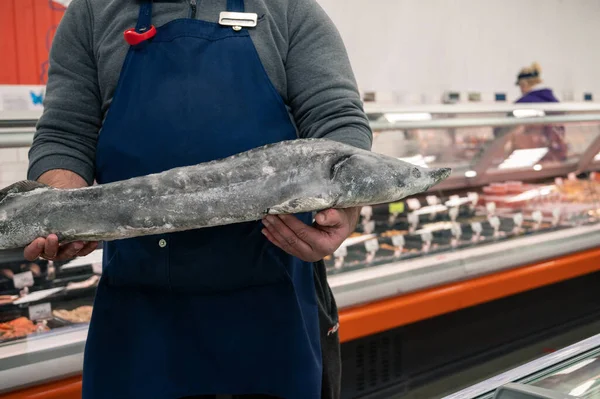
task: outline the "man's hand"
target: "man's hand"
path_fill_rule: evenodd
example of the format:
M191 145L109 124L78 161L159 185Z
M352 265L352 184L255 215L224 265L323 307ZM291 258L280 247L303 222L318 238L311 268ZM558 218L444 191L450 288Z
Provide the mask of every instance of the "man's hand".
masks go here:
M302 260L309 262L316 262L333 253L354 230L359 218L360 208L351 208L349 209L331 209L318 213L315 218L316 223L314 227L306 225L293 215L269 215L262 220L265 227L262 231L269 241L288 253Z
M78 256L85 256L91 253L97 248L98 244L97 242L85 242L79 241L61 245L59 245L58 238L56 235L52 234L45 238L40 237L35 240L28 246L24 249L24 256L28 261L33 261L39 258L56 261L62 261L71 259Z
M59 261L69 260L77 256L84 256L94 251L98 247L98 242L85 242L79 241L63 245L59 245L58 238L54 233L45 238L41 237L36 239L28 246L24 249L24 256L28 261L33 261L41 257L48 260ZM78 175L72 172L65 170L53 170L43 174L38 181L47 185L58 188L77 188L86 187L87 183Z

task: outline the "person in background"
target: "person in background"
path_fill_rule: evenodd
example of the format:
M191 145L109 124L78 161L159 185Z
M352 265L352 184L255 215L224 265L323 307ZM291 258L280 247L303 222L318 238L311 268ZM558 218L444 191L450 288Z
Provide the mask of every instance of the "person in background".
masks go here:
M328 139L370 150L372 135L343 42L336 28L316 0L172 0L166 1L72 0L54 37L44 107L30 152L29 178L59 188L74 188L113 182L225 157L271 143L300 138ZM322 259L335 251L357 226L360 208L343 210L331 209L313 214L267 216L263 221L108 242L103 246L103 274L98 287L85 350L83 373L83 399L135 398L144 399L213 398L218 395L248 398L339 399L341 366L337 311ZM26 258L60 260L89 254L97 244L81 242L59 245L57 235L37 238L25 251Z
M551 89L542 86L541 72L541 68L538 63L534 62L531 66L522 68L518 75L516 85L520 87L522 97L517 100L516 103L538 103L559 102Z
M538 162L558 162L566 160L568 155L568 146L565 140L565 130L563 126L551 125L529 125L527 126L520 126L512 131L511 136L505 148L505 155L509 155L513 150L522 149L547 148L548 152ZM517 104L522 103L558 103L559 101L554 94L552 89L542 86L541 72L541 68L539 64L534 62L531 66L522 68L518 75L516 84L520 87L522 95L516 102Z

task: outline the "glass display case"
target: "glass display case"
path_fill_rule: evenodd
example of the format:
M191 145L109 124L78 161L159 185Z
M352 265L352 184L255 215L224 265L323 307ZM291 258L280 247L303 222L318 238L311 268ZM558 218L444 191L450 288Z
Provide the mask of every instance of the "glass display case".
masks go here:
M397 203L363 208L360 224L349 240L326 261L330 271L330 282L340 305L345 307L506 269L597 246L600 238L600 178L595 172L600 164L594 160L600 149L600 127L598 107L586 107L528 104L525 108L516 106L468 106L427 107L416 109L367 108L374 132L373 150L427 167L453 167L452 177L426 193Z
M600 398L600 335L598 335L526 364L448 396L443 399L559 399L576 398L595 399Z
M600 169L600 105L535 105L525 106L442 106L414 108L366 107L374 133L373 150L427 167L451 167L453 172L450 178L429 192L395 203L363 208L357 229L333 255L326 258L330 284L341 311L349 307L516 267L600 246L600 176L594 172ZM0 393L19 387L81 373L81 361L96 288L102 272L102 248L87 256L68 262L24 261L19 251L0 252ZM0 114L0 149L27 147L31 142L37 114Z

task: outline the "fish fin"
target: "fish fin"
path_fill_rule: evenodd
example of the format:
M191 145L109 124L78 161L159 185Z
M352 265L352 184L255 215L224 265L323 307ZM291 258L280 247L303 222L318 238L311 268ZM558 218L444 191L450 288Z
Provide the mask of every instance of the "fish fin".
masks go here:
M25 180L13 184L2 189L0 189L0 203L7 195L12 194L27 192L40 188L51 187L44 184L34 181L29 180Z

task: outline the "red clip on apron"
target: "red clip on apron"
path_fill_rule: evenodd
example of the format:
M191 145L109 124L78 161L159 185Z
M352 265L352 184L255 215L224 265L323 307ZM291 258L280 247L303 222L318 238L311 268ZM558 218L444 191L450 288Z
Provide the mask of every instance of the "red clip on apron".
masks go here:
M288 399L314 399L320 397L322 371L317 307L312 266L280 251L262 236L260 221L186 232L115 241L105 244L104 271L98 290L85 353L83 384L83 399L108 398L168 399L201 394L266 394ZM213 23L190 19L175 20L155 29L151 24L152 2L146 0L142 4L135 33L145 36L129 49L110 110L99 137L96 165L98 183L106 183L217 159L270 143L296 138L296 132L281 98L268 78L247 30L236 30ZM244 0L228 0L228 11L244 12ZM302 214L299 218L310 224L312 215Z

